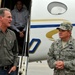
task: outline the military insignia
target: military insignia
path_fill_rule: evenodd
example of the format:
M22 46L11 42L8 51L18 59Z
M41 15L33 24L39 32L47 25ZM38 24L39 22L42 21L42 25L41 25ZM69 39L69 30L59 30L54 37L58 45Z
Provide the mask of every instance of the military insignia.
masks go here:
M69 44L69 49L74 49L72 44Z

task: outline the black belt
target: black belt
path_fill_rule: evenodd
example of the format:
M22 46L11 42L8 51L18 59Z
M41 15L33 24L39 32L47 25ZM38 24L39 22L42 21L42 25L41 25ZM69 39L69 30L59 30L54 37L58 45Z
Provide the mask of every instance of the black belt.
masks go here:
M24 29L24 27L16 27L19 29Z
M9 65L7 66L1 66L0 69L3 70L9 70L12 66L13 65Z

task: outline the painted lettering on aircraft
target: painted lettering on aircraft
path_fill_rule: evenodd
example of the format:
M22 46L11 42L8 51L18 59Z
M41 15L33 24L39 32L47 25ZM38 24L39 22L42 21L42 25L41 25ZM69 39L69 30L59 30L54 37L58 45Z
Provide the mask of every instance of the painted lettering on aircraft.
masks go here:
M41 40L39 39L34 38L30 41L29 45L31 46L28 47L31 47L35 41L36 43L31 51L30 49L29 52L30 53L34 53L37 49L39 46L41 42Z

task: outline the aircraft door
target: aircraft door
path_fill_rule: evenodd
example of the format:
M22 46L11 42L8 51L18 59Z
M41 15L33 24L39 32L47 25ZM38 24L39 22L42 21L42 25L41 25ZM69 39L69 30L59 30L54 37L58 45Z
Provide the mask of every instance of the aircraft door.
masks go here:
M2 9L4 7L8 8L12 11L13 10L17 0L0 0L1 5ZM31 0L22 0L23 2L26 6L28 11L29 11L29 15L28 20L29 20L27 24L30 24L30 19L31 7ZM29 50L30 49L26 48L26 52L25 50L27 56L29 56ZM26 40L24 41L28 43L29 46L29 39L26 41ZM29 32L28 30L28 34L26 33L28 37L29 37ZM28 25L29 27L30 27L30 25ZM24 46L26 45L25 43ZM20 54L23 52L19 53ZM27 47L29 47L28 45ZM25 49L25 48L24 47L24 49ZM29 28L29 29L30 29L30 28Z

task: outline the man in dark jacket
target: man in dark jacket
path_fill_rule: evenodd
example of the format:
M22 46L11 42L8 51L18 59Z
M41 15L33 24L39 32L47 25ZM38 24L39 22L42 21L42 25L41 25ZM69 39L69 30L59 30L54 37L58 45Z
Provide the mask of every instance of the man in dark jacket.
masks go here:
M24 38L25 40L25 35L27 24L27 19L29 15L28 11L26 7L21 0L18 0L16 3L15 7L14 8L11 13L12 13L12 19L11 28L16 34L18 42L19 48L19 53L22 53L23 46Z

